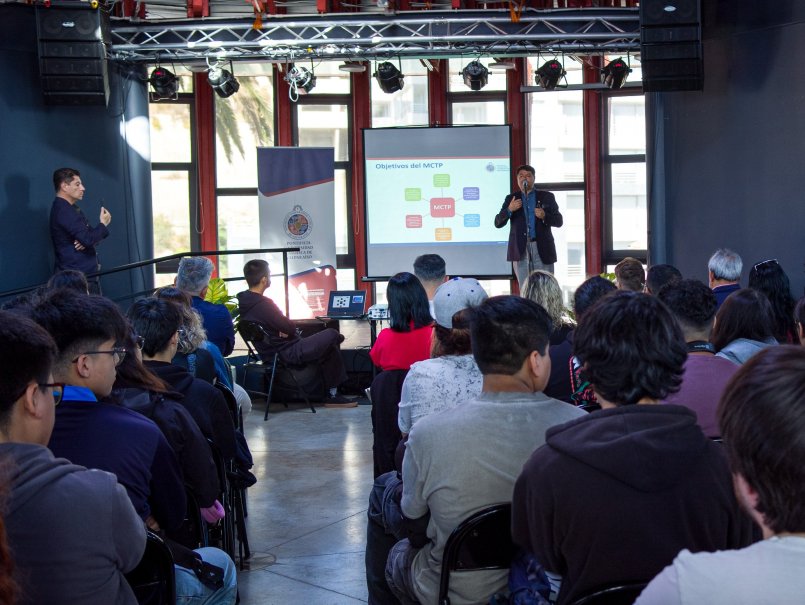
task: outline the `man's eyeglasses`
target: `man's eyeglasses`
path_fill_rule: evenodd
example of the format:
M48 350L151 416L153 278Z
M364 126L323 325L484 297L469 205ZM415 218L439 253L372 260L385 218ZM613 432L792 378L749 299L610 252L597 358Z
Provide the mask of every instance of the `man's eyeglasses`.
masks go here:
M137 335L134 338L135 343L138 349L142 350L144 346L145 342L145 338L143 336Z
M61 401L63 397L65 384L63 383L39 383L38 386L41 389L45 389L49 388L52 389L52 394L54 402L54 405L58 405Z
M768 265L777 265L779 260L775 259L770 259L758 263L754 265L753 269L756 270L760 267Z
M127 352L126 348L120 347L116 347L112 349L106 350L86 351L72 360L72 364L78 362L79 358L84 355L110 354L114 356L115 365L119 365L125 357Z

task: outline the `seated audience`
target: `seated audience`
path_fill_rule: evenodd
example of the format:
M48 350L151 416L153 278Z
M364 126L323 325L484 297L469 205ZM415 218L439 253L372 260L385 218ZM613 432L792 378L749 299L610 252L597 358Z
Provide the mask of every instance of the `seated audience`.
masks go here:
M798 341L801 345L805 346L805 296L799 300L795 308L794 317L795 319L796 333Z
M683 378L678 392L669 394L664 402L686 406L696 412L698 423L705 435L711 438L720 437L720 432L716 420L716 408L726 385L738 369L736 364L715 355L716 349L709 341L714 322L717 304L713 291L698 280L683 280L669 284L659 291L658 297L670 310L681 327L688 349L688 355L685 362Z
M564 306L562 291L557 280L551 272L538 270L532 272L528 277L523 289L522 296L531 300L542 306L548 313L552 321L552 333L550 339L551 374L548 384L544 390L547 396L569 402L572 394L570 382L569 361L572 356L572 334L574 326L570 321Z
M728 297L717 312L715 324L710 340L717 352L718 356L740 365L762 349L778 344L773 335L772 311L768 300L764 294L748 287L735 292Z
M4 518L8 543L13 555L16 582L19 586L17 603L76 605L95 603L136 605L137 601L124 575L137 565L145 549L146 535L144 523L135 510L124 488L112 473L87 469L53 455L46 447L53 428L55 413L65 385L55 384L51 369L58 352L50 335L30 319L5 311L0 311L0 459L5 470Z
M180 262L175 283L177 288L191 296L192 307L200 314L207 334L207 339L219 348L224 357L230 355L233 351L235 340L234 328L230 312L224 304L214 304L204 300L208 289L210 280L215 267L213 263L205 257L183 257Z
M249 290L238 293L240 319L260 323L272 337L271 341L264 340L253 344L264 361L270 362L274 354L278 352L282 360L291 365L301 365L311 363L317 363L321 370L323 380L330 393L325 403L336 404L350 403L349 399L338 394L337 387L346 380L347 376L339 346L345 338L334 329L328 328L304 338L297 334L295 324L283 314L274 301L263 295L271 283L269 265L265 260L255 259L247 262L244 267L244 274Z
M742 268L742 258L735 252L725 248L719 248L711 257L708 262L708 274L709 286L713 291L716 297L717 305L717 310L721 306L728 296L741 288L739 281L741 276Z
M473 278L456 278L443 283L436 291L433 300L435 321L431 354L431 358L413 364L403 383L399 407L398 423L401 434L406 435L418 420L430 414L476 399L481 393L482 377L471 351L469 328L469 308L477 306L488 297L480 282Z
M677 268L669 264L659 264L650 266L646 273L646 280L644 290L646 294L655 295L666 285L673 282L682 280L682 274Z
M578 286L574 294L574 312L577 323L581 322L588 313L601 298L616 291L616 286L610 281L599 276L595 276L588 279ZM581 377L581 365L576 357L572 356L567 367L570 378L571 395L570 402L586 408L599 409L595 398L595 394L589 383ZM572 343L576 331L568 335L568 340Z
M665 306L653 296L634 292L619 292L602 299L581 321L574 339L575 352L583 366L583 374L594 388L601 410L547 430L544 446L537 449L526 463L516 483L512 503L512 535L516 544L534 555L547 571L562 578L557 603L565 605L588 593L612 585L647 582L672 560L681 549L710 550L743 547L754 541L753 523L740 509L733 493L731 477L719 445L706 438L696 423L695 413L679 405L655 405L679 387L687 352L682 332Z
M446 540L455 527L473 513L497 503L510 502L514 481L531 450L543 443L546 428L586 415L581 410L543 395L551 369L547 350L552 321L545 310L534 302L517 296L492 296L470 312L471 348L483 376L482 394L476 399L417 421L410 432L403 464L401 502L399 482L395 472L377 478L370 500L366 558L370 603L392 604L396 602L429 604L437 601L441 561ZM506 571L488 570L453 574L450 584L450 599L453 604L487 603L490 596L506 585ZM411 534L401 515L427 528ZM385 562L385 584L382 571Z
M439 286L446 281L446 265L444 260L439 254L423 254L416 258L413 265L414 274L420 281L425 289L430 308L430 312L433 317L434 314L433 301L435 293Z
M754 265L749 274L748 287L755 289L765 294L771 304L773 335L778 342L790 344L797 342L796 330L794 324L793 313L796 302L790 291L790 280L779 264L777 260L767 260Z
M631 291L642 292L645 286L645 271L641 262L633 257L626 257L615 266L614 271L616 278L616 285L618 289Z
M709 605L732 605L738 603L761 603L790 604L801 603L805 594L805 491L805 353L802 347L782 346L762 351L742 367L728 387L719 406L718 415L738 499L762 530L764 540L742 549L693 553L688 549L682 550L670 565L649 584L637 601L637 605L673 605L687 603L705 603Z
M370 356L374 364L384 370L408 370L412 364L429 358L432 333L432 325L433 319L429 311L427 296L421 282L409 272L401 272L391 277L388 283L387 292L390 327L381 330L370 352Z
M66 288L74 290L83 294L89 294L89 288L87 279L83 272L72 269L65 269L56 272L51 276L46 285L48 291L62 288Z

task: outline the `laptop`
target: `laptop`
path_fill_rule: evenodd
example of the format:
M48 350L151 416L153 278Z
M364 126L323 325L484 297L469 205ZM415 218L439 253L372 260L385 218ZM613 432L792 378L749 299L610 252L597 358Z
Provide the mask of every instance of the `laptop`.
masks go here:
M355 319L362 318L365 314L365 308L366 296L364 291L360 290L355 290L351 291L331 291L329 295L329 301L327 311L327 317L334 319Z

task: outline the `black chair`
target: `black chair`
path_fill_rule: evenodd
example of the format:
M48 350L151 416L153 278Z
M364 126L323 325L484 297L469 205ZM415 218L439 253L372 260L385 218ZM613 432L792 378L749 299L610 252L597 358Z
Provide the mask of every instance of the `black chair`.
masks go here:
M223 395L232 418L235 429L243 431L243 421L241 412L234 392L225 384L217 380L214 385Z
M260 323L241 319L238 323L238 330L247 347L247 359L243 366L243 383L248 393L264 397L266 401L266 410L263 420L267 420L274 383L278 370L287 369L297 393L300 394L313 413L317 412L311 403L307 393L298 382L290 367L281 358L278 352L271 353L271 361L267 364L258 353L254 343L259 342L266 342L276 351L281 342L279 338L273 335ZM249 390L247 379L250 371L256 371L263 376L263 388L268 384L267 391L261 391ZM285 407L288 408L288 403L284 402Z
M143 556L135 569L124 575L131 587L140 605L174 605L176 601L175 578L175 569L171 552L163 540L153 532L147 531L146 547Z
M370 388L372 406L371 411L371 417L373 433L373 450L374 474L375 478L387 472L401 469L395 469L395 452L401 439L401 434L398 423L398 410L403 383L409 370L385 370L376 375Z
M451 572L482 570L508 569L516 551L511 538L511 503L505 503L492 506L477 512L466 519L455 528L448 539L443 552L438 605L450 605L449 592L449 584ZM491 595L477 595L485 603Z
M632 605L636 600L648 583L636 583L634 584L617 585L598 590L575 600L571 605Z

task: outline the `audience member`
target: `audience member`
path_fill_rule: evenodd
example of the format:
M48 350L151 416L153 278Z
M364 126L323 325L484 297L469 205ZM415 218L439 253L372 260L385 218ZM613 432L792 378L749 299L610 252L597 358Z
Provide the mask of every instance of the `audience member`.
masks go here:
M558 281L553 274L545 271L538 270L532 272L528 277L524 286L522 296L539 304L547 311L552 321L552 329L549 353L551 360L551 373L548 384L544 390L545 395L570 403L572 392L570 378L569 361L572 356L572 334L574 326L569 320L563 301L562 291Z
M391 277L388 283L387 292L390 320L390 327L381 330L370 352L370 356L374 364L384 370L409 370L412 363L430 358L431 333L433 319L429 311L427 296L421 282L409 272L401 272Z
M523 468L513 491L512 533L515 543L535 556L548 572L563 577L557 603L562 605L608 585L648 582L683 548L711 550L746 546L753 541L753 522L738 508L721 446L705 438L692 411L677 405L655 405L680 386L686 354L684 336L666 307L654 297L637 292L620 292L602 299L581 321L574 338L575 351L603 409L546 431L546 444L534 452Z
M805 295L797 303L795 308L794 317L798 342L805 347Z
M686 603L706 603L710 605L731 605L737 603L765 603L788 604L801 603L805 593L805 477L805 362L805 351L800 347L782 346L765 350L741 367L725 393L717 411L738 499L762 530L764 540L740 550L691 553L689 549L682 550L671 564L651 582L637 601L638 605L672 605Z
M641 262L633 257L626 257L615 266L614 271L616 278L616 285L618 289L640 292L644 291L646 277L645 276L645 271Z
M435 293L439 286L446 281L446 264L443 258L437 254L424 254L417 257L414 262L413 267L415 276L420 280L426 292L427 298L429 302L431 315L434 315L433 301Z
M650 266L646 273L646 279L644 291L651 295L656 295L665 285L682 279L682 274L677 268L669 264L658 264Z
M794 323L793 313L796 302L790 291L790 280L779 264L777 260L767 260L754 265L749 274L748 287L755 289L765 294L771 304L773 335L778 342L791 344L797 342L796 329Z
M482 393L478 399L421 419L411 429L403 464L401 503L391 496L399 491L399 480L392 474L378 478L370 500L367 555L367 575L370 587L370 603L395 603L392 599L375 598L375 591L383 582L376 574L376 565L384 560L385 551L393 544L386 561L386 583L401 603L433 603L437 601L441 561L446 540L455 527L470 515L493 504L510 501L514 481L530 451L544 442L544 429L584 415L582 411L546 396L541 392L547 383L550 371L548 352L551 319L543 308L529 300L514 296L491 297L471 311L471 339L474 356L483 376ZM456 604L483 603L506 583L506 572L498 569L453 574L450 584L450 600ZM427 521L426 531L394 543L395 538L402 538L401 513L408 519Z
M335 329L329 328L303 338L297 334L295 324L283 314L274 301L263 295L271 283L269 265L265 260L253 259L245 264L243 271L249 289L238 294L240 318L261 324L272 337L271 341L265 340L253 343L264 361L270 361L275 353L279 352L280 358L292 365L317 363L321 369L322 378L330 393L325 402L332 404L350 404L350 400L338 394L337 387L346 380L347 376L339 346L344 339Z
M85 294L89 294L89 287L87 279L83 272L75 269L63 269L53 274L49 279L46 285L47 291L63 288L73 289L78 292Z
M710 340L717 352L718 356L740 365L762 349L778 344L773 335L772 314L771 305L764 294L751 288L739 290L728 296L717 312L715 324Z
M697 280L682 280L668 284L659 291L657 296L670 310L681 327L688 349L688 355L685 362L683 378L679 391L669 394L664 402L686 406L696 412L698 423L707 437L713 438L721 436L716 420L716 409L725 387L738 368L736 364L715 355L716 349L709 341L713 327L717 305L715 296L711 289Z
M183 257L180 262L175 283L177 288L191 296L192 307L200 314L207 334L207 339L219 348L224 357L230 355L234 347L235 339L234 328L230 312L224 304L214 304L205 300L211 277L215 267L213 263L205 257Z
M46 447L54 425L55 412L64 391L64 385L53 382L52 366L58 352L51 336L31 319L0 310L0 455L7 484L3 515L9 544L12 551L20 603L34 604L57 603L67 605L98 603L135 605L137 601L124 575L136 566L144 553L146 537L145 526L135 510L124 488L112 473L87 469L55 456Z
M412 426L420 419L428 415L475 399L480 395L483 379L471 351L469 327L469 309L483 302L489 296L475 278L456 278L443 283L436 291L433 301L435 320L431 353L431 358L413 364L403 383L399 407L399 428L403 436L410 432Z
M713 291L716 296L718 310L728 296L741 288L739 283L743 265L741 257L734 251L724 248L719 248L711 257L708 262L708 276L709 286Z
M113 302L98 295L85 295L62 289L53 292L34 308L32 318L52 335L60 352L53 369L55 381L65 383L62 400L56 411L55 425L48 446L55 455L90 468L95 468L115 473L119 482L124 485L136 510L149 526L172 530L182 523L186 509L183 479L175 455L156 424L141 415L124 408L99 401L111 393L116 376L116 367L128 352L121 345L129 329L125 320Z
M599 276L594 276L583 282L576 290L574 294L574 312L577 323L581 322L586 315L601 298L616 291L616 286L610 281ZM581 365L575 356L571 356L568 371L570 378L571 397L570 402L588 409L598 409L594 391L588 382L581 377ZM571 346L575 335L575 331L568 336Z

